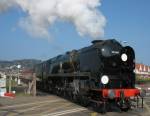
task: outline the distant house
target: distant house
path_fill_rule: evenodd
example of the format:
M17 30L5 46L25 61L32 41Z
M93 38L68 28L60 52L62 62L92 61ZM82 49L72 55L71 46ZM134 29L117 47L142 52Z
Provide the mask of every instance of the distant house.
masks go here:
M6 92L6 75L4 73L0 72L0 98L2 96L3 97Z
M24 69L26 70L22 70L21 73L21 77L25 79L32 79L33 73L33 71L28 69Z
M139 76L143 78L150 78L150 66L149 66L142 64L137 63L135 67L135 73Z

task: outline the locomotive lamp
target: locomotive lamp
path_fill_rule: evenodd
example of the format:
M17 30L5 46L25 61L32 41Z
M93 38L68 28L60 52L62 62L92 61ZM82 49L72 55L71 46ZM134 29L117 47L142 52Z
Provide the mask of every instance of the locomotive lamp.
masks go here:
M126 62L128 58L127 54L123 53L121 56L122 61Z
M107 85L109 81L109 77L107 75L103 75L101 78L101 83L105 85L106 83Z

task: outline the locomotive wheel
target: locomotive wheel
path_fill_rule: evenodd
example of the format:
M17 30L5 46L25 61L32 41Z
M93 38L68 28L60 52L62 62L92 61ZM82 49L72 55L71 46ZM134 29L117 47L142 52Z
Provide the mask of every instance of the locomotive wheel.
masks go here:
M94 106L94 108L96 112L101 112L99 113L105 114L107 112L107 108L106 105L107 107L106 103L101 103L103 104L97 103L95 103Z
M120 107L121 111L127 112L130 108L131 107L127 104L124 104Z
M125 112L127 112L131 107L131 103L129 101L125 101L125 103L123 103L119 104L120 109Z
M62 94L64 98L66 97L66 93L64 89L62 93Z
M73 101L76 102L78 101L77 96L78 95L73 94Z
M81 100L83 102L81 104L85 107L87 107L89 103L89 99L87 97L83 96Z
M131 107L129 103L127 102L126 104L122 105L121 110L125 112L127 112Z
M121 108L122 111L126 112L131 108L127 107L125 108Z
M121 112L120 106L119 108L117 104L115 101L109 101L110 103L108 105L108 110L110 111Z
M72 100L72 92L69 91L68 94L68 99L71 100Z
M105 114L107 111L106 102L104 102L103 105L102 109L102 113Z

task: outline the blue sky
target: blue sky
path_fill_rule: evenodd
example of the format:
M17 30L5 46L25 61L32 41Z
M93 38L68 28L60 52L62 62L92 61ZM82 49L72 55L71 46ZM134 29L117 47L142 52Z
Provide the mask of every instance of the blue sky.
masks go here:
M80 37L76 31L74 26L72 24L65 22L60 22L54 25L49 29L53 38L51 41L44 39L32 37L19 27L18 24L19 19L25 15L25 14L17 9L13 9L4 13L0 14L0 60L8 60L32 58L40 59L44 60L73 49L78 49L90 45L92 39L88 37ZM150 51L149 53L150 47L150 12L149 14L150 8L150 0L103 0L100 9L106 18L107 22L105 29L105 34L104 38L107 39L111 38L115 38L120 41L127 41L128 45L132 46L135 50L136 54L136 59L138 62L150 65Z

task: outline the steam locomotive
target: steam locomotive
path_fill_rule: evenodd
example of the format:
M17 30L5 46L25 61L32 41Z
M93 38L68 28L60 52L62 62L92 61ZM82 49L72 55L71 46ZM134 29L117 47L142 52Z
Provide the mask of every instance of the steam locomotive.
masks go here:
M123 47L119 42L114 39L108 40L94 40L91 46L83 48L79 50L73 50L64 54L50 59L39 64L35 67L35 71L38 79L37 83L37 87L46 91L54 93L61 96L66 96L70 99L80 102L81 104L85 106L89 104L93 104L98 109L103 112L105 112L110 109L111 103L121 110L126 110L130 109L131 105L131 98L138 98L140 95L140 91L135 88L135 75L134 71L135 67L135 54L133 48L127 46Z

